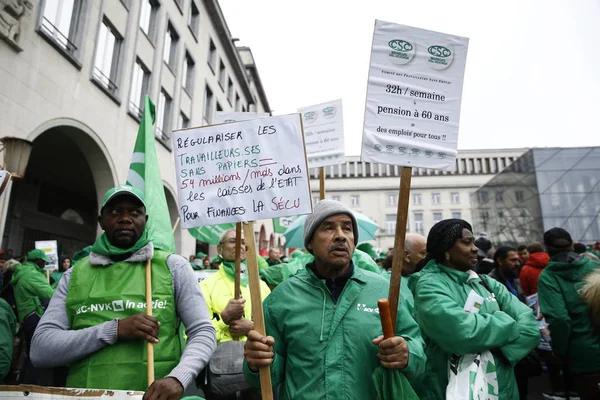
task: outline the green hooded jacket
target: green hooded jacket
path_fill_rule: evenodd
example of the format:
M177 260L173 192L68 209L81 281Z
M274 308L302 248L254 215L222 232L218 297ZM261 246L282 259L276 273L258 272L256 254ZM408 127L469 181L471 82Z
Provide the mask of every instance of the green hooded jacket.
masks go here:
M13 340L18 330L15 315L11 307L5 300L0 299L0 385L9 373L13 355Z
M41 304L50 300L54 292L47 280L44 270L40 268L32 262L25 262L15 266L15 271L10 282L14 289L14 293L18 314L19 322L23 322L24 318L33 311L37 311L38 315L42 315L44 311Z
M377 300L388 295L389 283L383 276L355 267L336 304L324 281L317 278L313 271L305 267L279 285L263 303L266 331L275 341L274 347L275 355L271 370L272 382L274 386L284 383L280 396L281 400L292 399L296 400L325 398L329 400L348 399L374 399L376 395L372 379L373 372L379 366L378 347L370 342L382 333L381 323L378 311ZM409 348L409 364L402 370L410 380L424 372L425 357L419 328L407 310L406 303L401 300L398 312L399 327L396 334L405 338ZM244 368L246 379L253 385L259 388L259 374L251 372L245 361Z
M500 283L486 276L478 275L473 272L464 272L445 267L432 260L418 273L412 275L408 281L415 300L415 318L420 325L426 346L427 362L427 370L415 388L417 393L421 399L444 399L448 379L448 364L452 355L472 354L494 349L500 349L503 355L493 354L496 363L499 391L499 399L510 400L519 398L517 387L513 371L514 365L523 358L540 343L540 335L536 320L531 309L522 303ZM464 308L468 295L472 290L485 299L478 313L465 312ZM480 283L484 280L492 291L493 295Z
M588 308L579 295L579 291L585 283L583 278L600 268L600 263L574 253L561 253L551 258L550 262L542 272L538 281L538 291L540 310L549 325L552 348L556 355L566 358L570 371L575 374L600 372L600 333L594 330Z

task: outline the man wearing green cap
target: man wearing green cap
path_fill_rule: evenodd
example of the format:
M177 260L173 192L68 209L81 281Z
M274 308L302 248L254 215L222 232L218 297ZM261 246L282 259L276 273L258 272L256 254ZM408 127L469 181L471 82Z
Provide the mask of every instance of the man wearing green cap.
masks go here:
M32 346L32 362L40 366L69 366L68 387L128 390L146 390L144 400L180 398L187 387L207 363L215 347L215 331L210 321L195 277L187 259L163 250L155 249L146 227L148 217L142 192L130 186L123 185L109 190L105 195L98 220L104 232L93 245L89 256L81 260L65 273L50 304L35 333ZM153 317L145 315L146 297L145 264L151 259ZM148 388L147 375L147 342L154 344L154 367L155 381ZM178 333L179 321L185 325L188 339L185 349L181 348Z
M52 260L40 249L33 249L27 255L27 261L15 266L15 270L10 283L13 286L18 315L18 319L21 324L25 338L26 344L26 359L23 368L23 373L19 383L41 384L42 374L33 367L30 360L30 351L31 343L34 332L47 305L54 292L48 281L44 271L44 265Z

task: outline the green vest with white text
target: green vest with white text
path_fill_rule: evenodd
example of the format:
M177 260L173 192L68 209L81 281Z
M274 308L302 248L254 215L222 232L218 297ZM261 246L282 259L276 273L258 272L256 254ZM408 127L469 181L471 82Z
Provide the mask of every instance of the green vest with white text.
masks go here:
M86 257L73 268L66 301L66 306L71 330L77 330L95 326L116 319L123 319L135 314L146 312L145 287L145 262L118 262L109 266L92 266ZM147 378L147 341L140 339L115 342L69 366L69 374L66 387L123 390L144 390L148 387ZM160 323L158 343L154 344L154 361L155 379L166 377L178 363L182 352L177 331L177 321L172 274L166 262L169 253L155 249L152 265L152 287L153 315Z

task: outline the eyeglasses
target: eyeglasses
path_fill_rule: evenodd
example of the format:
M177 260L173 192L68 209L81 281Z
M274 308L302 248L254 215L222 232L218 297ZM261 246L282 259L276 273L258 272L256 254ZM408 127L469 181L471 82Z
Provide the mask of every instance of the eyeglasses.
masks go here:
M223 242L221 243L227 243L235 245L236 241L235 237L230 239L226 240ZM241 241L241 245L244 246L245 246L245 241L243 238Z

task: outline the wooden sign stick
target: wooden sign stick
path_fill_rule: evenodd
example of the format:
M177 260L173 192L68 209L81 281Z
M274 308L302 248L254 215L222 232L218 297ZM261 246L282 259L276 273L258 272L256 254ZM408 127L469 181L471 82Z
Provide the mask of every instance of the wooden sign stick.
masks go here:
M412 173L412 167L402 167L398 203L396 227L392 268L388 298L390 305L390 311L392 320L392 324L395 332L396 322L400 292L400 288L404 255L404 245L406 233L406 228L408 217L408 209L410 197L410 188Z
M325 198L325 174L324 167L320 167L319 169L320 189L320 200L324 200Z
M246 222L244 230L245 241L248 248L247 253L247 266L251 298L252 316L254 324L254 330L263 335L266 335L260 285L260 281L253 227L253 222ZM270 369L270 366L259 367L262 400L273 400L273 396Z
M151 259L148 259L146 263L146 314L152 317L152 285L151 276L152 278L151 269ZM154 359L153 344L147 341L147 365L148 387L154 382Z
M234 286L234 298L239 299L241 295L240 283L241 265L241 237L242 223L236 223L236 232L235 255L235 263Z
M173 224L172 232L175 233L177 227L180 221L180 217L178 217L174 225Z

